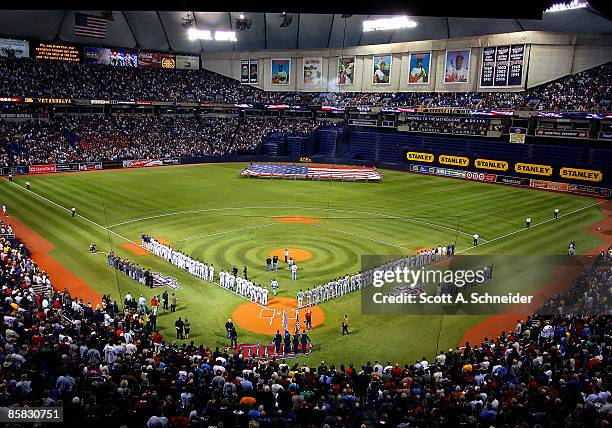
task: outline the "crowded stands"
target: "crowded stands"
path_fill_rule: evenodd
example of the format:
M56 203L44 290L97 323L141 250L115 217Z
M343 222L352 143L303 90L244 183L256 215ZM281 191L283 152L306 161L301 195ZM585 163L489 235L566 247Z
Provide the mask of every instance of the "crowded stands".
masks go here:
M609 110L612 97L612 64L607 64L553 81L521 92L410 92L390 93L332 92L328 93L306 92L285 92L263 91L248 85L241 85L238 81L207 70L160 70L79 64L57 61L39 61L27 58L0 58L0 97L47 97L85 99L174 101L212 103L242 103L349 106L368 105L387 107L427 106L432 107L475 107L487 109L511 109L579 111L596 111Z
M293 426L399 426L403 427L456 426L607 426L612 408L612 396L609 391L610 351L609 318L600 310L607 300L612 269L612 248L600 254L569 295L587 302L573 301L556 315L535 315L519 323L514 331L453 349L406 364L381 360L355 367L350 361L322 363L314 366L274 359L254 361L237 352L190 343L177 344L163 336L133 304L122 311L111 297L103 296L101 304L94 305L68 293L53 289L48 275L30 258L27 248L17 240L4 240L0 264L2 287L0 339L0 401L2 406L64 406L65 423L160 427L181 426L252 426L270 427ZM558 297L546 303L545 307L560 305Z
M330 122L296 119L270 118L240 118L236 116L156 115L99 115L59 115L52 120L0 121L0 159L3 166L90 161L174 157L222 156L237 153L251 153L270 133L293 134L308 134L320 126L331 126Z

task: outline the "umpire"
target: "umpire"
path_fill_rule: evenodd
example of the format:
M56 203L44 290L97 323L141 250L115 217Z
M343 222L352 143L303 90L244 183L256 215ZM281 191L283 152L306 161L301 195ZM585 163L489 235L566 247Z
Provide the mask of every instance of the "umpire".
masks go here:
M346 314L345 314L343 319L342 322L342 335L347 335L349 334L348 327L348 318Z

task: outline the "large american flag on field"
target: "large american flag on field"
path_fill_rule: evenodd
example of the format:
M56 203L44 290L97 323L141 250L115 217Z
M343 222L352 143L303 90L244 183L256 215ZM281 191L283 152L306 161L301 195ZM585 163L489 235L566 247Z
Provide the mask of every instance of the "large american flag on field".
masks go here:
M106 38L107 24L108 23L107 19L97 16L78 13L75 13L75 27L74 34L77 36L82 36L102 39Z
M302 164L295 165L283 164L253 164L241 172L241 176L252 177L274 177L298 179L328 179L354 181L378 181L382 180L382 176L376 169L371 167L318 165L314 166Z

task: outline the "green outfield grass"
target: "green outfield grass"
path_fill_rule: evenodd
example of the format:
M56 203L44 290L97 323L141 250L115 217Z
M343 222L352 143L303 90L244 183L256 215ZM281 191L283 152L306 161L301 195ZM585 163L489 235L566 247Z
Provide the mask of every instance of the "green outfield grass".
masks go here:
M359 271L361 255L411 254L417 249L454 241L465 254L500 254L545 255L566 254L568 241L575 240L581 253L601 244L600 240L584 229L604 218L594 198L387 171L383 171L385 179L383 183L352 183L242 179L237 176L244 164L206 165L17 177L14 184L0 182L0 202L7 205L10 213L56 246L50 255L101 294L109 293L117 299L128 291L148 297L154 293L108 267L104 255L89 255L87 246L94 241L102 252L112 250L153 270L177 277L183 289L177 292L179 303L177 314L161 314L158 324L166 338L173 338L175 318L181 316L192 320L192 340L211 346L227 345L222 324L243 300L215 286L204 283L153 255L137 256L120 247L127 239L138 242L142 232L169 240L172 246L220 268L249 266L249 276L268 286L273 274L265 272L264 259L271 249L288 247L310 250L313 259L299 263L299 281L291 282L284 264L278 274L282 296L293 297L299 289L312 287L338 276ZM317 351L303 360L358 364L369 360L410 362L423 356L431 358L437 350L455 346L466 330L486 316L361 316L359 294L355 293L322 305L326 315L326 324L311 333ZM283 216L302 216L320 219L316 224L284 224L274 220ZM267 342L271 339L239 329L241 343ZM340 336L340 321L345 312L351 319L351 336ZM501 238L473 249L469 249L475 231L485 241ZM531 230L502 237L523 227L526 215L533 219ZM50 200L66 208L75 207L84 218L73 218ZM554 208L559 208L562 215L578 210L555 221L537 225L551 218ZM32 193L22 188L30 180Z

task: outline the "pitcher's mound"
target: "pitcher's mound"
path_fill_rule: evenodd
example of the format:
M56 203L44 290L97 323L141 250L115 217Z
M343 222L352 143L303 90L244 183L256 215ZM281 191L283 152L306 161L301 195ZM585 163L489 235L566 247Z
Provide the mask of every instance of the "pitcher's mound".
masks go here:
M296 224L309 224L318 223L320 220L316 218L307 217L299 216L289 216L285 217L279 217L275 218L275 221L283 223Z
M157 242L158 242L163 245L168 245L171 243L168 240L162 237L156 237Z
M134 254L139 256L148 254L149 252L145 249L138 245L133 243L125 243L120 246Z
M288 248L289 256L291 259L292 257L294 261L299 262L308 260L312 258L312 254L306 250L295 248ZM279 261L284 261L284 248L278 248L269 252L268 255L271 257L278 256Z
M288 319L288 331L293 334L295 330L296 317L294 308L298 305L296 299L272 296L268 303L268 307L262 307L251 302L246 302L237 307L232 314L232 321L244 329L254 333L272 336L279 330L283 334L283 312L285 309ZM305 328L305 313L306 309L310 310L312 314L313 329L324 324L325 318L324 312L319 306L314 307L304 308L299 311L300 331Z

